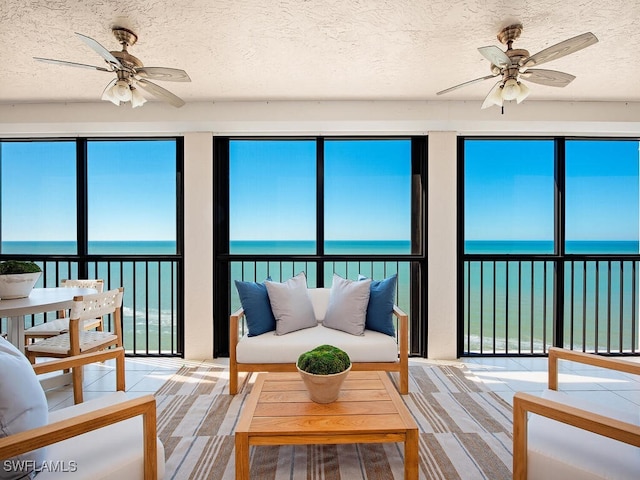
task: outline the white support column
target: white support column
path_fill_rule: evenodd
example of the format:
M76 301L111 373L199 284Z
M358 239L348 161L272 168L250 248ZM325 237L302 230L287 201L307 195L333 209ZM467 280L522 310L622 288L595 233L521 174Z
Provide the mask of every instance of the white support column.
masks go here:
M428 139L428 279L428 323L427 356L432 359L453 359L457 357L456 262L457 198L457 136L456 132L428 132Z
M213 357L213 230L212 222L213 202L213 135L210 131L184 134L184 311L184 321L185 359L195 360L208 359Z

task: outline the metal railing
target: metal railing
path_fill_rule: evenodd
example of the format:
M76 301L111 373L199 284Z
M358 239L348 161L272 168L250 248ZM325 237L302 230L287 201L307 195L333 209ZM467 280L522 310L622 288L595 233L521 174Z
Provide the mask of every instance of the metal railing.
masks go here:
M34 256L23 258L14 255L10 258L33 260L42 267L43 273L35 287L58 287L61 280L79 278L79 267L86 268L86 274L81 278L102 278L105 283L104 290L124 287L122 315L124 347L128 355L143 356L181 356L183 352L182 261L178 256L168 255L155 255L149 256L137 255L115 256L100 255L81 260L77 257L72 259L59 256L55 258L39 259ZM25 328L56 319L57 311L26 316ZM6 320L2 319L2 330L6 331ZM112 319L109 317L106 324L110 328Z
M463 305L462 312L463 334L463 355L545 355L549 346L560 346L579 351L612 354L637 354L640 350L638 342L638 256L590 257L574 256L570 259L546 258L525 258L511 259L487 255L480 259L476 257L463 261Z

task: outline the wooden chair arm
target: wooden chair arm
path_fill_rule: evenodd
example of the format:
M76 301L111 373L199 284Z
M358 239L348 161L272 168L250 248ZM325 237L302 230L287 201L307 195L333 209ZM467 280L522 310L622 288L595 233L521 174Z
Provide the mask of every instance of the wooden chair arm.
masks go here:
M518 391L514 396L513 403L513 480L525 480L527 476L527 412L539 415L601 435L635 446L640 448L640 426L618 420L554 401Z
M37 375L63 370L86 365L97 362L101 362L110 359L124 358L124 347L118 347L112 349L100 351L64 358L38 363L33 365L33 369Z
M558 360L565 360L610 369L626 373L640 375L640 364L619 358L605 357L593 354L574 351L557 347L549 347L548 370L548 384L550 389L554 390L558 390Z
M141 415L143 420L144 479L149 480L157 478L157 461L156 400L151 394L141 397L129 400L47 425L5 437L0 439L0 459L5 459L31 451L110 425Z

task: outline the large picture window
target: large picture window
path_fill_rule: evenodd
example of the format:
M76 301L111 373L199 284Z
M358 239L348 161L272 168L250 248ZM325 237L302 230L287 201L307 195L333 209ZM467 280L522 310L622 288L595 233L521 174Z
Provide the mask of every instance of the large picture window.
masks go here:
M267 139L215 139L214 183L228 181L228 198L221 194L214 212L214 223L219 240L223 235L228 221L228 242L218 241L214 284L230 288L216 297L214 318L224 319L241 305L234 281L284 281L301 272L305 272L308 287L331 287L334 273L350 280L357 280L361 275L379 281L397 274L396 303L409 314L422 311L423 294L417 292L418 285L426 283L424 263L423 241L414 231L424 232L422 220L416 212L424 212L423 195L425 166L421 162L426 156L425 138L319 138ZM228 354L228 322L217 322L214 339L218 356ZM417 350L421 344L416 325L413 345ZM220 163L228 156L228 171Z
M639 141L623 139L556 139L497 140L469 139L464 140L464 246L460 273L463 280L460 309L461 354L545 354L550 345L589 352L625 354L639 352L640 220L640 194Z

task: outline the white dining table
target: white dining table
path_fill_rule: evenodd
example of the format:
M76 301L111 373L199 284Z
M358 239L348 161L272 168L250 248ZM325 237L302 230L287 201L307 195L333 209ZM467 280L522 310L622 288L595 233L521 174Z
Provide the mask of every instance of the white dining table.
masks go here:
M9 319L7 336L9 341L15 345L20 351L24 352L24 330L25 316L35 314L68 309L72 307L74 297L88 294L97 293L97 290L89 288L78 288L57 287L53 288L34 288L28 297L16 299L0 299L0 318L5 318Z

